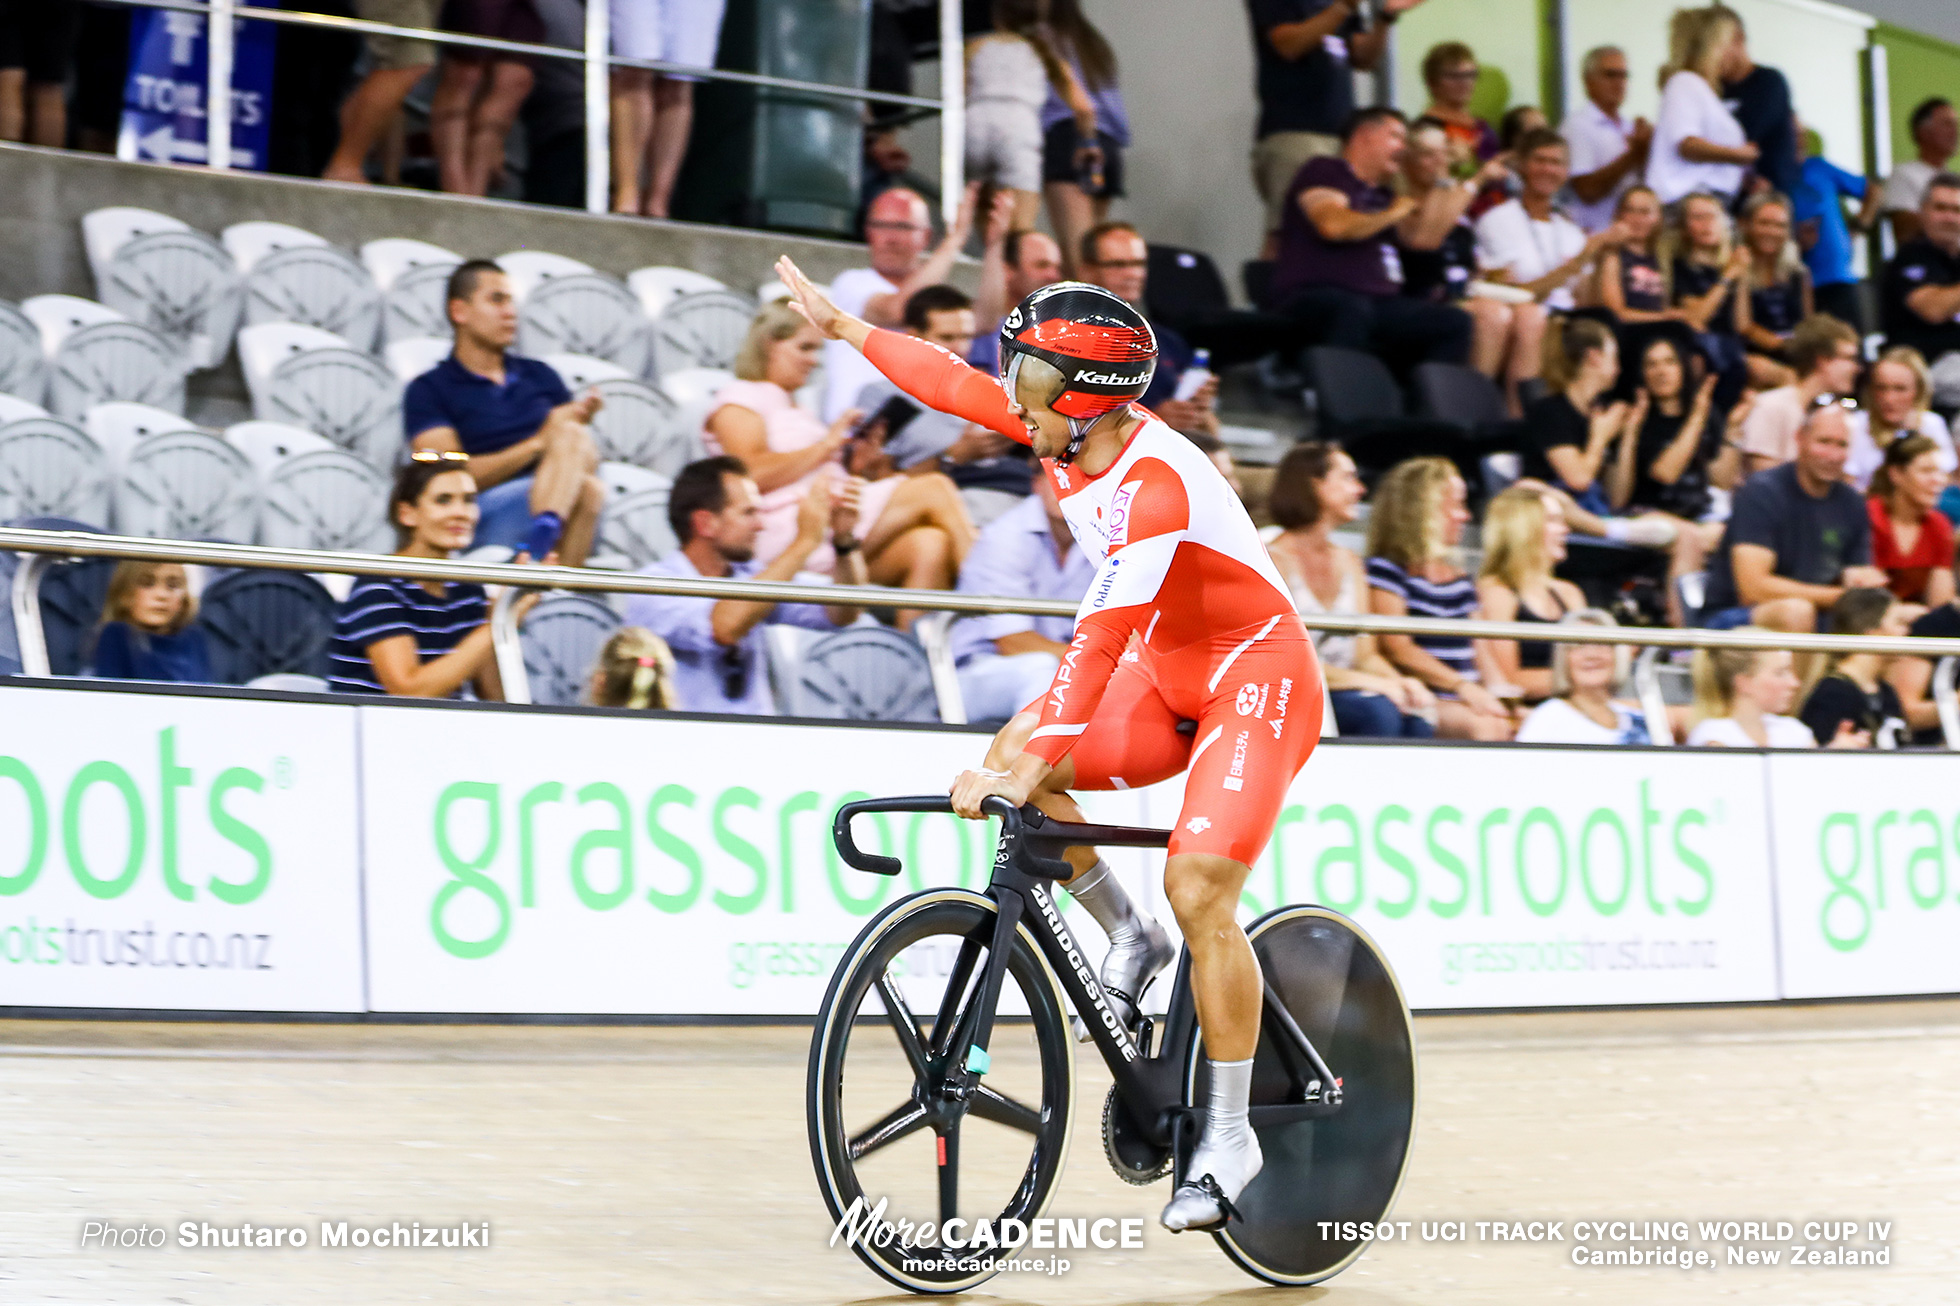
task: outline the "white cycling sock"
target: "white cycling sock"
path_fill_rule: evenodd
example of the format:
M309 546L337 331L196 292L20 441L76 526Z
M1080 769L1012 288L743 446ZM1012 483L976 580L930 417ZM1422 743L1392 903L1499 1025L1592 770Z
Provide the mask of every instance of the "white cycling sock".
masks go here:
M1200 1153L1215 1140L1222 1142L1248 1130L1248 1105L1254 1060L1218 1061L1207 1058L1207 1065L1211 1077L1207 1119L1201 1136Z
M1255 1134L1249 1127L1248 1106L1253 1060L1227 1061L1207 1060L1212 1082L1206 1120L1184 1177L1160 1218L1165 1227L1177 1232L1192 1227L1211 1228L1225 1214L1212 1194L1198 1184L1208 1174L1226 1200L1234 1201L1263 1167L1263 1157Z
M1078 874L1064 886L1073 898L1083 906L1108 935L1112 948L1133 944L1145 934L1147 918L1138 912L1126 891L1105 859L1099 858L1091 869Z

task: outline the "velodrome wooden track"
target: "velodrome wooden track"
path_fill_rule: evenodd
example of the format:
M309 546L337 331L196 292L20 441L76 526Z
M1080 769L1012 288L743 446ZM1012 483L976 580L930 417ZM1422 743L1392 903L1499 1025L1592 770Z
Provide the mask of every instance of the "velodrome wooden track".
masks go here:
M806 1028L407 1027L0 1022L0 1300L9 1303L600 1303L838 1303L894 1300L851 1255L823 1247L829 1228L811 1179L802 1115ZM1080 1253L1065 1277L1000 1276L971 1302L1295 1304L1618 1302L1907 1303L1960 1301L1960 1001L1787 1008L1430 1018L1418 1021L1423 1082L1415 1160L1396 1215L1407 1219L1887 1218L1895 1222L1890 1268L1575 1269L1568 1244L1380 1244L1328 1286L1287 1291L1256 1286L1205 1238L1147 1231L1144 1251ZM83 1221L147 1222L298 1223L312 1231L321 1220L490 1220L490 1250L78 1250ZM1128 1189L1106 1169L1095 1134L1106 1073L1082 1056L1077 1130L1057 1212L1155 1216L1166 1188Z

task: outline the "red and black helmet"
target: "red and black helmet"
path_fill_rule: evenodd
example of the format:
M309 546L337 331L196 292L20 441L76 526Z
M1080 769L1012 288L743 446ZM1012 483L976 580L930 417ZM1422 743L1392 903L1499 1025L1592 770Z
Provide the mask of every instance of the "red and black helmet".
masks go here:
M1001 380L1011 399L1015 394L1019 362L1027 356L1042 359L1061 371L1065 386L1049 406L1068 420L1073 439L1066 454L1057 460L1065 463L1074 456L1088 430L1098 419L1139 399L1151 384L1158 355L1157 340L1147 320L1131 305L1106 289L1081 282L1062 282L1036 290L1009 313L1002 325L999 342Z

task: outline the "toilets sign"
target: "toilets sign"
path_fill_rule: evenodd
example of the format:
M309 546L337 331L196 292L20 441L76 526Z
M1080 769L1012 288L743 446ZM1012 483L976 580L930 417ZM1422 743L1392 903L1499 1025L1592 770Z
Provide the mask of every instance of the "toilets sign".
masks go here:
M150 162L206 163L210 157L207 142L207 20L203 15L179 11L139 10L131 15L130 59L117 152L120 159ZM270 24L236 21L231 89L231 167L265 171L267 163L275 33Z

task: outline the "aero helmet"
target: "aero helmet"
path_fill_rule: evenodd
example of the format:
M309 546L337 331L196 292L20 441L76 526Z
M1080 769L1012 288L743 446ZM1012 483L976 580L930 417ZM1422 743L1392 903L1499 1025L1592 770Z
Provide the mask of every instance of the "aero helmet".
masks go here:
M1063 374L1063 390L1049 405L1066 419L1072 436L1067 450L1055 460L1065 465L1075 457L1089 429L1101 418L1140 398L1151 383L1159 350L1150 324L1135 308L1106 289L1081 282L1062 282L1036 290L1009 313L1002 325L999 341L1001 380L1010 398L1014 398L1020 362L1031 355L1051 364Z

